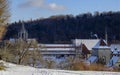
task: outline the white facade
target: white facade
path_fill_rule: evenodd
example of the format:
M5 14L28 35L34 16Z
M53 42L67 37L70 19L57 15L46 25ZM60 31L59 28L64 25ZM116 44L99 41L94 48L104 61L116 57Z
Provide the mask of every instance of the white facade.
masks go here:
M74 43L68 44L38 44L38 50L40 50L42 54L53 55L51 54L56 55L54 54L59 55L63 55L61 54L66 55L75 55L76 53L76 47L80 47L81 43L85 45L89 50L93 50L92 49L99 41L99 39L76 39L72 41ZM34 48L30 48L30 50L34 50Z

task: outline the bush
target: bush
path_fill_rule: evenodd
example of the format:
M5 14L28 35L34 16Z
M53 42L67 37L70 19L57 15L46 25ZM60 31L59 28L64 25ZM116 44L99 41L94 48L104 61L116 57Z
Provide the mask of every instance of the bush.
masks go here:
M0 63L0 70L5 70L5 67L3 63L1 61Z
M100 64L92 64L88 65L83 62L78 62L80 63L75 63L73 64L71 69L74 70L86 70L89 71L87 70L92 71L103 71L104 70L104 66Z
M94 71L104 71L104 66L101 64L92 64L88 66L89 69L87 70Z
M76 63L72 64L72 65L71 69L74 70L88 70L88 67L82 62L78 62L80 63Z

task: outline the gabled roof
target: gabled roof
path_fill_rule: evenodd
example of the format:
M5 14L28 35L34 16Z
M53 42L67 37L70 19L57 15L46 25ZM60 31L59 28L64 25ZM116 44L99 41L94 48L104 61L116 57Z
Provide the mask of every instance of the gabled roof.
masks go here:
M116 56L113 56L107 65L109 67L114 66L120 58L120 57Z
M80 46L81 43L85 45L86 46L88 50L92 50L93 47L98 43L100 39L76 39L72 41L74 42L73 43L78 46Z
M86 46L84 45L86 44L81 44L80 47L82 46L82 53L86 54L90 54L90 52Z
M104 40L100 40L100 46L107 46L106 42Z
M106 41L101 39L102 40L99 40L95 46L92 48L106 48L110 49L109 45L108 47Z

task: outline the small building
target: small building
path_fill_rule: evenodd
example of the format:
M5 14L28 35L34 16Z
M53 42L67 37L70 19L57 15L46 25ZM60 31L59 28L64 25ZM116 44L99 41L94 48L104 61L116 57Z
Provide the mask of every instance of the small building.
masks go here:
M111 44L110 47L112 52L112 56L120 56L120 44Z
M99 42L91 49L93 49L92 52L91 57L87 60L91 62L91 61L99 62L97 63L107 64L110 60L112 51L111 53L111 51L109 46L107 46L107 42L106 44L105 40L99 40ZM95 60L92 59L93 57L94 59ZM90 59L91 59L91 60L90 61ZM92 63L93 63L94 62L92 62Z
M74 38L73 43L76 47L80 47L81 44L85 46L83 47L86 47L86 50L85 48L81 48L81 49L85 55L86 56L88 56L85 58L89 58L90 57L92 52L92 48L98 43L100 39L75 39ZM85 50L82 50L83 49Z
M120 44L111 44L110 46L112 53L112 57L107 65L109 67L115 67L120 68Z
M106 65L109 67L116 67L120 68L120 57L118 56L113 56L110 60L108 64Z

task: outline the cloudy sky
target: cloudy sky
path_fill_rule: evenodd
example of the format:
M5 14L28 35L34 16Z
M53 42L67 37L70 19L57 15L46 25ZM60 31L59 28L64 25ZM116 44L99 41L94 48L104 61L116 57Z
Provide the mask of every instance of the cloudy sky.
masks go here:
M14 22L20 20L28 20L33 19L44 18L55 15L59 15L64 14L62 15L69 14L78 15L78 14L90 12L93 13L96 11L102 12L105 11L120 11L120 0L10 0L10 4L11 8L10 6L11 16L11 22Z

